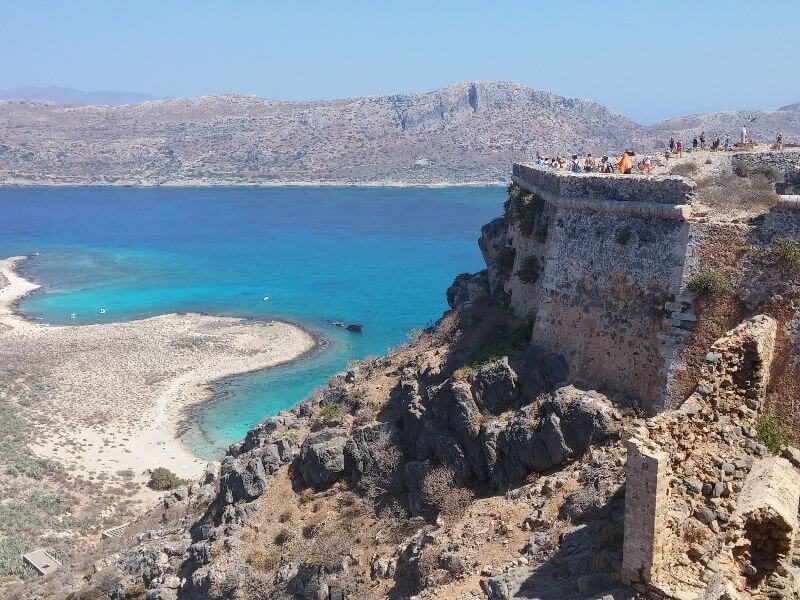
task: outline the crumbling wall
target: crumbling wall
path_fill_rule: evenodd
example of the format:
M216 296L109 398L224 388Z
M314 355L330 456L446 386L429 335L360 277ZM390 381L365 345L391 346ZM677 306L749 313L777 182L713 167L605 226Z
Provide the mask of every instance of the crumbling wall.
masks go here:
M767 448L758 442L754 425L762 407L774 353L777 321L761 314L734 328L710 346L696 390L679 409L663 413L642 423L631 434L627 467L624 553L621 574L624 581L644 591L674 598L704 598L721 584L746 597L770 597L777 590L796 590L798 578L789 560L796 533L800 483L796 470L788 461L771 456ZM643 470L647 458L653 466Z

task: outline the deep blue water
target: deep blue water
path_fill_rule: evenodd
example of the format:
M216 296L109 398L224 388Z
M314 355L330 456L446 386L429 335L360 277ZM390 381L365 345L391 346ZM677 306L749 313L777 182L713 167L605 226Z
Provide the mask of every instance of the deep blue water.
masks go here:
M227 380L217 401L195 409L184 441L209 459L263 418L295 404L353 359L381 353L405 339L412 328L429 326L446 310L445 291L457 273L481 269L482 263L476 242L480 226L501 212L503 192L500 188L402 189L383 188L204 188L170 189L104 188L0 188L0 256L39 253L22 270L45 287L23 301L20 308L26 315L52 323L85 323L136 318L174 311L198 311L230 315L283 317L300 323L329 341L324 349L300 363ZM363 334L352 334L329 324L333 321L364 323Z

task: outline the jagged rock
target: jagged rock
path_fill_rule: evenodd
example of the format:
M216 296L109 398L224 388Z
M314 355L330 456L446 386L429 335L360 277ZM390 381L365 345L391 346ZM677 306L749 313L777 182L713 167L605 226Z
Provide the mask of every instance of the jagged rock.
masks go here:
M400 446L401 441L399 431L392 423L380 422L357 428L353 431L344 448L344 470L353 483L358 483L367 473L378 479L388 492L395 493L402 493L402 458Z
M559 417L555 414L551 413L543 419L540 432L540 438L544 444L550 459L550 463L554 465L561 464L569 455L570 449L566 444Z
M480 413L474 399L470 385L465 381L457 381L449 379L439 385L430 387L427 392L433 412L439 420L455 431L464 432L470 436L474 436L478 434L480 426Z
M211 550L211 544L207 541L200 541L202 542L197 542L189 546L188 551L188 559L196 568L210 562L212 557Z
M461 274L457 276L453 283L448 289L446 293L448 305L453 309L461 309L471 306L488 299L490 287L487 271L483 270L475 274Z
M287 591L291 594L293 594L304 600L328 600L329 588L326 581L324 568L318 565L301 565L292 579L287 582Z
M511 406L519 398L518 376L510 366L507 356L482 366L473 377L473 383L477 401L485 407L487 411L493 414L499 414Z
M373 555L370 565L371 573L371 577L373 580L389 578L393 576L395 569L395 560L385 556Z
M614 412L612 405L605 396L595 391L584 391L572 386L565 386L552 393L545 401L542 406L542 412L555 414L560 419L560 429L563 433L566 445L574 456L582 455L591 443L601 443L615 431Z
M227 456L222 464L220 490L220 496L227 505L244 500L250 501L260 496L267 487L266 475L262 461L258 458L252 458L246 461Z
M169 562L169 558L160 548L147 546L137 546L132 548L125 550L118 555L115 562L116 568L122 572L140 578L147 584L163 575Z
M311 485L316 487L335 482L344 472L344 450L347 439L344 429L332 428L308 436L302 445L296 464L296 469L302 476L307 485Z
M159 587L159 588L147 590L145 596L146 600L177 600L177 590L164 587Z
M278 429L281 421L276 417L271 417L262 421L248 432L239 449L239 453L245 453L261 447L272 441L273 436Z

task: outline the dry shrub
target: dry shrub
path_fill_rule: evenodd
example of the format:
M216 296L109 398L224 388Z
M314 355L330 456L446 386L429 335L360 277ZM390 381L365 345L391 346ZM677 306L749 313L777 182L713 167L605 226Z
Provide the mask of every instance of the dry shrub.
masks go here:
M285 523L291 520L294 514L294 512L292 508L288 508L282 512L279 516L278 520L282 523Z
M746 177L726 174L716 178L709 178L699 181L697 189L699 201L721 211L734 209L752 212L762 212L768 210L776 205L779 199L772 183L764 174L759 173Z
M682 176L690 176L696 173L698 168L694 162L687 162L674 165L670 170L671 174Z
M437 465L426 474L423 479L421 489L424 502L430 507L436 510L439 515L446 521L452 521L462 516L473 500L475 495L470 489L456 485L454 472L449 467L442 465Z
M280 566L281 555L280 551L263 546L257 546L249 551L246 555L245 560L246 563L258 569L265 571L274 571Z
M293 532L287 528L282 528L276 535L274 539L274 543L279 546L282 546L294 539L294 532Z

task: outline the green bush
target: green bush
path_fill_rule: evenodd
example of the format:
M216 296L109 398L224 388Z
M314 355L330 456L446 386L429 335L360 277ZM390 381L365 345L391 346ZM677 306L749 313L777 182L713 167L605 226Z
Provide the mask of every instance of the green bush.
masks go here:
M158 491L168 490L188 484L188 481L179 477L170 470L163 467L159 467L152 470L147 486L154 490L160 490Z
M23 563L21 556L33 549L32 545L28 542L16 536L0 539L0 576L24 576L30 571Z
M724 294L730 292L731 288L731 283L728 277L723 273L717 271L710 270L706 271L701 271L693 275L689 280L687 286L691 291L698 295L705 296L715 296Z
M773 242L772 251L778 257L780 261L791 266L795 266L800 264L800 241L796 240L778 240Z
M756 435L756 439L763 444L772 452L776 454L780 451L781 447L793 443L793 435L791 430L781 423L777 417L771 414L766 413L759 416L755 423Z
M524 283L531 284L535 283L538 279L540 275L540 260L535 256L529 256L524 259L520 268L515 275Z
M521 233L528 237L532 235L537 220L543 211L544 207L544 201L539 197L524 190L515 184L511 184L508 189L508 199L505 204L506 217L518 222Z
M339 420L343 413L341 405L337 404L330 404L324 407L323 407L319 414L318 420L324 427Z

